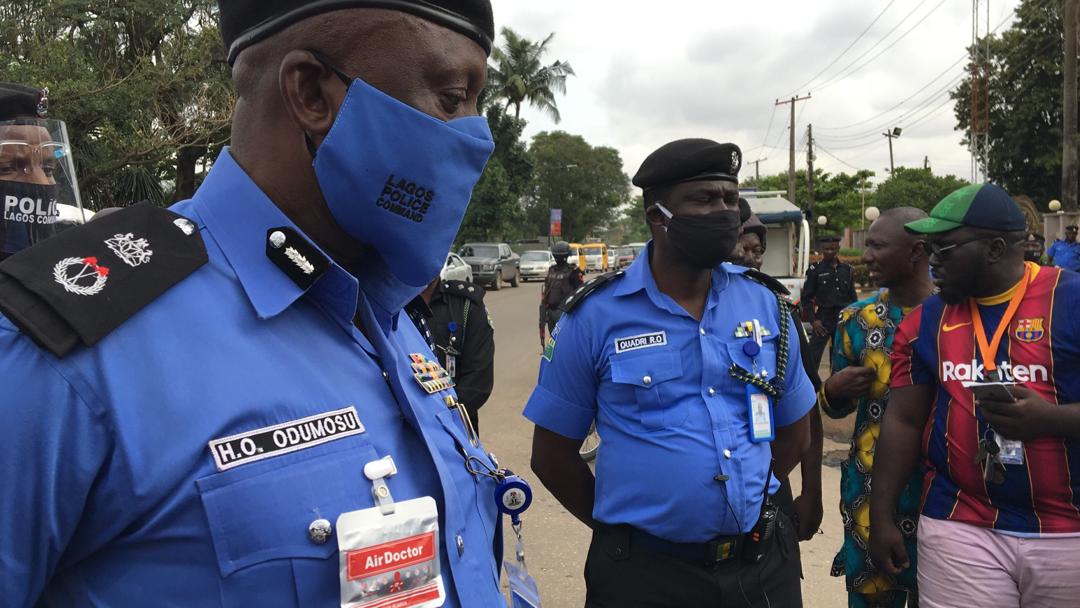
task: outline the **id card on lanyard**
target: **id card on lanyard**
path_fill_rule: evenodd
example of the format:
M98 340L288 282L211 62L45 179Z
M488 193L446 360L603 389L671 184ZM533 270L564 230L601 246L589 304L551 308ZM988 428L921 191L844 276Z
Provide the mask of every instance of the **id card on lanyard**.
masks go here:
M997 368L996 358L1003 336L1008 330L1032 279L1031 267L1025 264L1024 274L992 336L988 341L978 304L975 299L969 299L969 308L978 350L983 362L983 366L991 381L999 381L1004 380ZM994 439L1000 449L1000 461L1004 464L1024 464L1024 445L1020 440L1002 438L995 430Z

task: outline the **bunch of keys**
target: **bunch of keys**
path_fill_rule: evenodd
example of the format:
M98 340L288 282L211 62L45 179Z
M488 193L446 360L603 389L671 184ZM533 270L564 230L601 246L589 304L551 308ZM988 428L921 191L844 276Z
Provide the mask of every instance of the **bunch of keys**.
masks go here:
M979 448L975 459L975 463L981 466L983 471L984 480L989 483L1000 484L1004 482L1006 470L1004 465L1000 459L1000 447L993 437L980 439L979 444Z

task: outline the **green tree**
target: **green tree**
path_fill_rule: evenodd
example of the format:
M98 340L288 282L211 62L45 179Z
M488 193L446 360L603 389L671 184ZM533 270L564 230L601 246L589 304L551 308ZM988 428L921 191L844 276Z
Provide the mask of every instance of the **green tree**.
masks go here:
M928 169L918 168L896 167L894 173L884 182L878 186L873 200L875 205L882 210L904 206L917 207L928 212L945 196L969 182L952 175L936 176Z
M641 195L637 195L632 198L631 202L618 210L618 218L603 235L604 241L610 245L616 245L634 242L645 242L652 238L651 233L645 219L643 199Z
M484 173L474 190L470 205L458 234L458 242L514 240L524 235L524 211L522 200L529 187L533 171L533 161L521 136L526 121L508 115L500 105L489 106L486 114L495 144L495 150L485 169Z
M554 95L565 93L567 77L575 74L569 63L557 60L547 66L542 62L555 33L550 34L542 41L538 43L522 37L509 28L502 28L503 45L492 50L491 58L494 64L489 65L487 95L505 102L505 109L514 108L514 117L519 119L521 105L526 102L549 115L557 124L561 118Z
M216 22L216 3L211 0L128 0L124 2L97 2L86 0L11 0L0 4L0 72L0 80L50 88L50 116L66 121L71 136L84 203L93 208L128 205L145 198L161 204L192 195L203 170L228 139L234 99Z
M989 39L991 64L986 67L989 96L989 135L988 174L991 180L1003 186L1012 194L1027 194L1045 207L1046 202L1059 196L1062 161L1062 91L1063 25L1060 2L1047 2L1043 0L1023 0L1016 9L1016 19L1008 30ZM952 93L957 129L965 133L964 144L970 142L972 103L971 99L972 81L968 75ZM978 43L982 48L986 43L985 39Z
M526 225L533 234L547 234L550 209L562 209L562 230L564 240L577 241L596 235L618 217L619 210L631 201L629 178L622 172L622 161L617 151L609 147L592 147L580 136L556 131L541 133L535 136L529 149L535 168L526 207Z

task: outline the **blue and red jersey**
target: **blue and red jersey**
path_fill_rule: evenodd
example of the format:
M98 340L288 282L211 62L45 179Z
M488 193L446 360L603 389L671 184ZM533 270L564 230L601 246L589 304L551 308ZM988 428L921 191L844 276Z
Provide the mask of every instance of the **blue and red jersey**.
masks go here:
M923 484L922 513L928 517L951 520L1009 532L1028 534L1080 533L1080 442L1060 437L1043 437L1024 442L1024 464L1008 466L1003 484L985 482L981 466L976 461L980 438L986 436L987 424L975 409L973 394L962 382L988 380L976 341L969 302L947 305L935 294L906 317L897 330L893 345L891 387L933 384L936 394L923 437L923 453L926 470ZM1080 274L1033 265L1028 288L999 346L995 360L1003 379L1018 382L1055 404L1080 403L1080 314L1075 313L1080 297ZM979 302L979 311L988 339L998 327L1007 307L1011 291L1001 297Z

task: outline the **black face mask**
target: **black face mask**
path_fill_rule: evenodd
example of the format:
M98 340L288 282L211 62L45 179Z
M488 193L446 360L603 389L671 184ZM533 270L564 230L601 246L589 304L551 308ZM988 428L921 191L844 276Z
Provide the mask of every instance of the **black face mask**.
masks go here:
M1041 259L1041 254L1037 251L1024 251L1024 257L1025 261L1035 262L1038 263Z
M694 268L713 269L728 258L740 236L742 222L739 210L721 210L702 215L686 216L674 215L658 202L657 207L670 219L666 228L669 243L678 255Z

